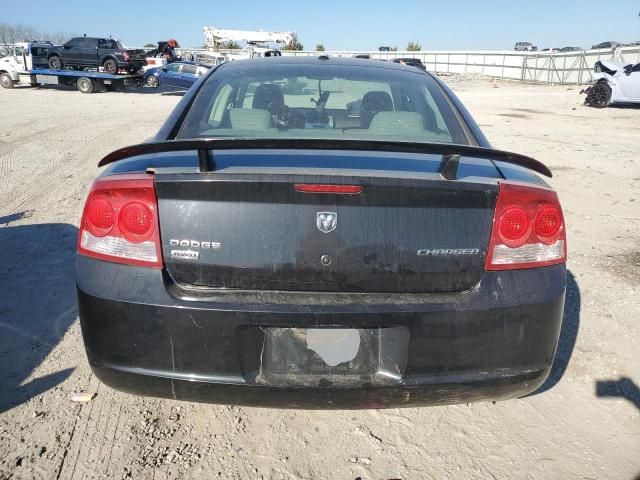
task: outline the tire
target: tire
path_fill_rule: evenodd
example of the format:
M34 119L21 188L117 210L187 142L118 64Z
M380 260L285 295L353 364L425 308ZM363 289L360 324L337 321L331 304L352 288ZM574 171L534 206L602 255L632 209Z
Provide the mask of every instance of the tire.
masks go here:
M14 82L10 75L7 73L3 73L1 74L0 75L0 84L3 88L10 89L14 87Z
M93 81L89 78L85 77L82 77L77 80L77 88L80 92L85 93L93 93L95 88L95 85Z
M56 55L54 55L49 58L48 63L50 69L57 70L63 70L64 66L64 65L60 57Z
M601 82L594 85L590 90L587 96L587 103L595 108L605 108L611 104L612 91L610 86L607 83Z
M108 59L103 62L103 66L105 73L114 74L116 74L118 70L118 66L116 60L112 59Z
M154 88L158 88L159 84L159 79L154 75L149 75L149 76L144 84L148 87Z

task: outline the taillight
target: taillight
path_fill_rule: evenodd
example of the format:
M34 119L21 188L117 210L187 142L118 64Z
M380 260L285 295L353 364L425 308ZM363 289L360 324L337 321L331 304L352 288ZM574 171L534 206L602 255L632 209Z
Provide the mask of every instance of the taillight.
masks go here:
M130 56L128 52L124 52L123 55L124 60L127 61L129 60Z
M527 186L502 182L500 188L495 213L486 265L486 270L500 270L530 268L558 264L566 262L566 233L562 211L556 193L549 188Z
M350 185L318 184L295 184L295 189L297 192L306 193L329 194L334 194L355 195L360 193L363 191L363 187L359 185Z
M161 268L162 264L156 195L152 176L145 174L127 174L101 178L95 181L88 196L81 221L78 242L78 252L83 255L107 261L133 265Z

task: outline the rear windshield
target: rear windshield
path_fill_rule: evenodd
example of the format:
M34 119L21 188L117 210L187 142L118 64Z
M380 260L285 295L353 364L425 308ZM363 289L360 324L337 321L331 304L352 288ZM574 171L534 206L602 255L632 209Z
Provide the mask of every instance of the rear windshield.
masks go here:
M468 144L468 140L458 118L440 86L428 75L386 68L344 65L282 64L270 65L260 62L259 67L248 62L244 65L222 66L208 78L198 93L177 136L182 138L217 137L295 138L390 140Z

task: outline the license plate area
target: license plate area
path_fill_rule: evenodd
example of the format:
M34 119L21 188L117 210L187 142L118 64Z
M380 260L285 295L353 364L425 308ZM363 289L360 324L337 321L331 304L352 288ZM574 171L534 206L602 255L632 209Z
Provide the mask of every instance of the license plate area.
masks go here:
M404 327L370 328L285 328L272 327L261 329L263 339L258 370L253 381L257 383L286 386L301 386L328 387L396 384L401 381L406 368L409 339L409 329Z

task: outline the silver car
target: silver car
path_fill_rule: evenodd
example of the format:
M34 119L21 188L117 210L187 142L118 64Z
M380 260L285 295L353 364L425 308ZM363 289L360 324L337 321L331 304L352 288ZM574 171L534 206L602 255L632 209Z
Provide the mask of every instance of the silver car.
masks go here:
M517 51L537 51L538 47L529 42L517 42L515 45L514 50Z

